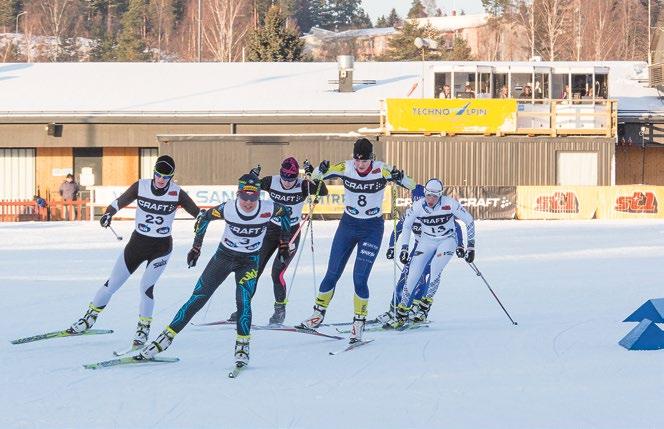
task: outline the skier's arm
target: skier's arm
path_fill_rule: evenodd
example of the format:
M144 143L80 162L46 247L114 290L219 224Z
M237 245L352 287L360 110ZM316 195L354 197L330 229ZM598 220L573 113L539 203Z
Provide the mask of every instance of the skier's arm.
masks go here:
M271 189L272 176L266 176L260 179L260 189L263 191L269 192Z
M324 161L320 164L327 162L329 166L325 172L321 172L321 167L319 166L314 172L312 176L314 179L321 180L325 180L337 178L343 178L345 174L345 162L340 162L333 165L329 165L329 161Z
M200 211L199 207L195 203L190 197L184 190L180 190L179 197L178 205L185 209L192 217L196 218Z
M455 220L454 223L455 230L455 234L457 245L457 247L463 247L463 235L460 223L459 222Z
M196 221L194 227L195 238L194 239L193 247L200 249L202 245L205 234L208 226L211 221L223 219L223 213L224 207L226 203L225 202L221 204L208 210L202 212L197 216Z
M118 212L121 209L127 206L137 199L138 195L138 190L139 182L137 181L133 184L122 194L107 207L105 214L107 213L112 216Z
M286 206L276 203L274 203L274 208L273 217L279 218L280 222L281 230L280 239L288 241L291 230L290 218L292 214L292 210L290 207Z
M453 214L456 218L460 220L466 225L467 239L467 248L471 249L475 247L475 233L474 220L472 216L463 207L458 201L454 200L454 207Z
M391 181L409 190L413 190L416 186L416 182L410 177L405 174L403 170L399 170L395 167L391 166L387 164L383 164L382 169L382 175L385 180Z
M324 196L328 195L328 190L325 184L322 180L317 180L319 179L313 180L305 179L302 188L302 194L305 198L310 195L315 195L318 190L318 196ZM320 186L320 189L317 188Z

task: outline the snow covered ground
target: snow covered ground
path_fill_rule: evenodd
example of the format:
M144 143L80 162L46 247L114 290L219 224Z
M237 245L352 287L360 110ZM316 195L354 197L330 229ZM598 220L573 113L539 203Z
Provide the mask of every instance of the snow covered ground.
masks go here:
M80 364L112 358L111 352L129 345L137 319L139 275L135 276L116 294L95 327L115 329L112 335L58 339L13 346L8 340L66 327L81 315L99 285L104 282L133 227L130 222L114 222L115 229L126 236L122 243L95 223L0 224L0 311L2 315L0 428L439 428L656 428L663 424L664 352L629 352L616 344L634 325L620 322L647 299L663 296L664 222L562 222L478 222L477 264L519 325L512 326L479 279L456 257L449 266L431 312L432 327L406 332L366 333L377 341L353 352L328 356L345 343L297 333L258 331L252 333L251 367L236 380L228 379L235 333L232 327L187 327L164 355L181 357L179 363L87 370ZM197 268L188 271L184 259L191 242L192 221L176 222L174 256L157 288L153 334L157 335L191 293L194 282L217 245L223 222L212 224ZM293 324L310 315L314 291L310 250L304 251L288 307L287 322ZM392 264L381 255L370 280L370 316L386 310L391 292ZM229 278L194 321L224 319L234 308L234 288ZM352 317L352 281L349 269L340 282L328 313L328 322L346 321ZM315 222L316 274L319 282L325 270L336 222ZM254 303L254 323L265 323L271 314L273 297L268 275L261 279Z

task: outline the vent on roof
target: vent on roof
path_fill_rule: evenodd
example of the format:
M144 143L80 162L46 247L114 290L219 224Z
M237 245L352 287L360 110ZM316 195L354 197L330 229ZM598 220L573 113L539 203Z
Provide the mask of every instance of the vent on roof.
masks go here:
M353 92L353 71L354 57L351 55L341 55L337 57L339 78L338 85L338 92Z

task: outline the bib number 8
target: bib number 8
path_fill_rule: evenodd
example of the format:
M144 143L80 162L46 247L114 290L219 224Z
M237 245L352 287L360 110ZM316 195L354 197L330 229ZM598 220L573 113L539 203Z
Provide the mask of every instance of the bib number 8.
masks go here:
M154 216L150 214L146 214L146 220L145 222L150 224L153 223L159 225L163 224L164 220L164 218L160 216Z
M358 200L358 204L360 207L364 207L367 205L366 196L366 195L361 194L363 195L359 195Z

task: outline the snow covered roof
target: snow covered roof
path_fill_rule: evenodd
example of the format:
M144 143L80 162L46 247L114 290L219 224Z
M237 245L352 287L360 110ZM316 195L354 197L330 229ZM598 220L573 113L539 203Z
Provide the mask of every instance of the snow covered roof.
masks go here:
M387 98L419 97L421 89L411 90L421 81L422 62L354 62L354 80L375 80L377 84L356 84L353 93L339 93L328 80L338 79L337 63L303 63L30 63L0 64L0 116L63 115L114 115L129 116L152 115L335 115L378 115L381 100ZM664 104L659 100L657 90L646 87L647 67L644 62L561 63L509 63L473 62L462 64L501 67L508 65L553 66L558 69L568 66L581 67L602 66L609 67L609 95L618 100L619 115L664 114ZM452 64L429 62L427 68Z
M316 27L313 27L308 33L301 37L305 39L314 38L325 40L360 38L367 38L387 36L392 35L398 31L392 27L379 28L357 29L338 32L328 30Z
M429 25L438 30L444 32L451 32L467 28L474 28L483 26L487 24L489 18L489 14L473 14L469 15L460 15L436 17L432 17L408 19L406 21L413 23L417 23L418 27L424 27Z

